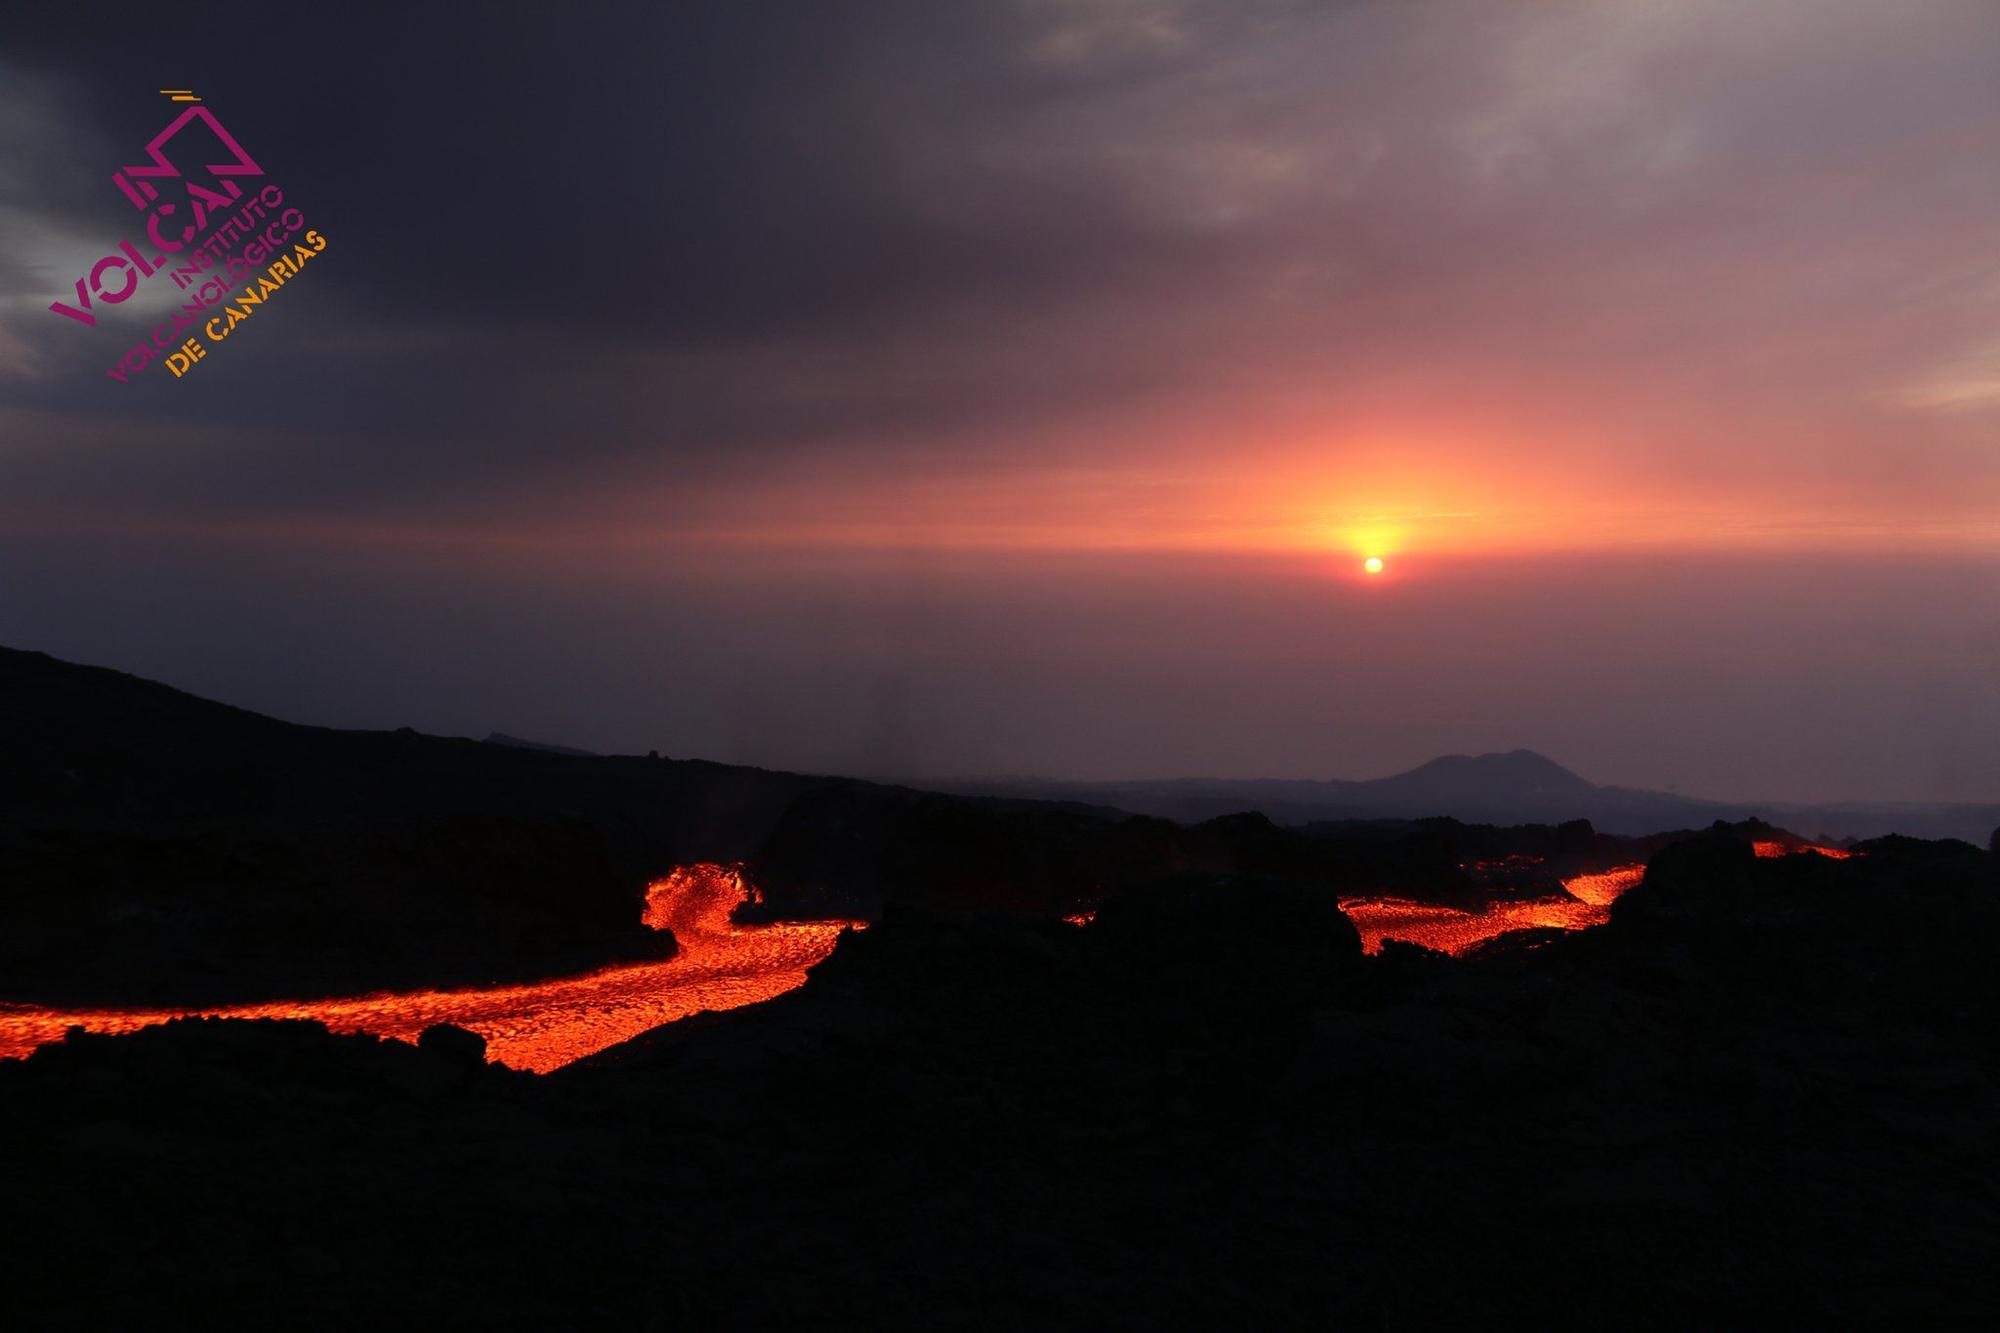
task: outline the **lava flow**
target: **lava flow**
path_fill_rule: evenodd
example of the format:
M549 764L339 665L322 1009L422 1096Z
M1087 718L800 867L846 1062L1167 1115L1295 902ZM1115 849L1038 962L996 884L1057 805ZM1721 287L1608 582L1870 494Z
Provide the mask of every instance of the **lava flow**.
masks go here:
M586 975L487 989L382 993L355 998L265 1002L202 1010L70 1010L0 1005L0 1057L19 1057L76 1025L99 1032L126 1032L196 1011L231 1018L314 1019L339 1032L363 1031L410 1041L431 1024L452 1023L485 1036L489 1058L519 1069L547 1072L652 1028L699 1012L734 1008L774 997L803 983L807 970L828 955L842 930L862 923L836 921L739 926L729 920L732 909L753 894L736 868L709 863L678 868L650 886L643 920L655 929L672 928L680 948L671 960L609 967Z
M1773 858L1796 854L1815 854L1832 859L1846 859L1854 855L1853 850L1817 844L1793 845L1778 841L1760 841L1753 842L1753 852L1759 858Z
M1568 896L1496 901L1478 912L1396 898L1354 899L1340 905L1359 930L1366 953L1378 952L1385 938L1406 941L1457 955L1482 942L1509 931L1533 928L1577 929L1604 923L1612 901L1643 878L1645 866L1636 863L1597 874L1580 876L1562 881Z
M1577 929L1601 924L1608 919L1610 905L1625 891L1637 885L1644 877L1644 864L1633 864L1561 881L1568 896L1496 901L1480 912L1392 897L1342 901L1341 908L1359 928L1366 952L1377 953L1385 939L1403 940L1457 955L1479 943L1509 931L1532 928ZM1847 859L1855 852L1825 844L1754 841L1753 851L1758 858L1814 854L1833 859ZM1533 863L1535 858L1515 856L1500 862L1481 862L1467 868L1488 875Z

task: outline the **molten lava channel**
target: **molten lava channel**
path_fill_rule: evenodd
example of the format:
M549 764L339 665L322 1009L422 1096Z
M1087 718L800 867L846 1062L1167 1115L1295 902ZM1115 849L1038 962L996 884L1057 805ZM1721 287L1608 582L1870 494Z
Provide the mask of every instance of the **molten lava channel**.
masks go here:
M1814 854L1832 859L1846 859L1854 855L1852 850L1817 844L1792 845L1784 842L1759 840L1752 843L1754 854L1759 858L1773 858L1796 854Z
M1535 928L1578 929L1603 924L1615 899L1644 879L1644 864L1630 864L1602 872L1562 880L1566 896L1496 901L1480 912L1392 897L1345 900L1341 909L1356 923L1366 952L1377 953L1386 939L1403 940L1458 955L1478 944L1510 931ZM1802 854L1844 859L1855 854L1850 850L1817 844L1772 841L1753 842L1755 856L1765 858ZM1538 858L1515 856L1465 867L1484 876L1525 867Z
M1644 865L1634 864L1562 881L1567 896L1495 901L1481 912L1391 897L1347 900L1340 905L1360 932L1365 952L1376 953L1387 939L1405 941L1457 955L1482 942L1510 931L1534 928L1581 929L1607 921L1612 902L1644 877Z
M449 1022L485 1037L489 1058L519 1069L547 1072L663 1024L704 1011L732 1009L772 998L803 984L807 970L829 955L841 931L865 923L840 921L739 926L730 919L734 907L757 896L737 867L707 863L681 867L649 886L643 920L649 927L673 930L680 948L671 960L609 967L588 974L495 988L378 993L354 998L263 1002L208 1009L66 1009L0 1004L0 1058L19 1058L75 1027L117 1034L197 1013L227 1018L317 1019L336 1032L366 1032L412 1042L426 1026ZM1507 931L1541 927L1576 929L1603 923L1615 898L1641 880L1645 867L1636 864L1562 881L1566 896L1495 902L1479 912L1389 897L1342 901L1341 907L1358 927L1366 952L1377 953L1386 939L1406 940L1455 955ZM1803 851L1838 858L1852 854L1843 849L1759 842L1759 857ZM1095 913L1084 912L1065 919L1084 926Z
M42 1043L58 1040L73 1025L105 1033L127 1032L194 1012L236 1018L313 1019L340 1033L363 1031L412 1042L426 1026L449 1022L484 1036L489 1058L519 1069L547 1072L663 1024L703 1011L729 1009L766 1000L802 984L808 969L828 955L842 930L862 923L837 921L738 926L729 919L733 908L754 896L738 868L713 864L683 866L649 887L643 920L655 929L673 929L680 948L671 960L609 967L589 974L519 985L483 989L381 993L356 998L265 1002L203 1010L71 1010L25 1006L0 1006L0 1058L23 1056Z

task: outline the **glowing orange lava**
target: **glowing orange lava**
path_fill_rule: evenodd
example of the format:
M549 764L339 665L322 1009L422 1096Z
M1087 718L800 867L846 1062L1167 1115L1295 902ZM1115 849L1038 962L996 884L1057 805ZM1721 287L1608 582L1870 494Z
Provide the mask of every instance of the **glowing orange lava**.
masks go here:
M1643 864L1633 864L1596 874L1578 876L1563 881L1563 887L1572 896L1589 906L1606 909L1622 894L1639 883L1644 878L1645 868Z
M1562 881L1569 896L1493 902L1486 910L1477 912L1395 898L1358 899L1341 902L1341 909L1355 922L1367 953L1378 953L1385 939L1404 940L1453 954L1462 953L1481 942L1510 931L1538 927L1576 929L1597 925L1607 919L1611 902L1642 879L1645 866L1636 864Z
M266 1002L203 1010L76 1010L0 1005L0 1058L24 1056L39 1044L60 1039L69 1026L113 1033L130 1031L196 1011L236 1018L300 1018L320 1020L337 1032L364 1031L409 1041L434 1023L453 1023L486 1037L489 1059L544 1073L664 1023L704 1011L734 1008L768 999L802 984L807 970L828 955L841 931L860 922L822 922L737 926L728 919L734 906L756 895L735 867L703 864L682 867L650 886L643 918L649 926L674 930L680 950L672 960L609 967L585 975L490 989L388 993L341 999Z
M1776 841L1757 841L1752 844L1755 855L1760 858L1772 858L1795 854L1815 854L1833 859L1847 859L1854 854L1851 850L1815 844L1791 845Z

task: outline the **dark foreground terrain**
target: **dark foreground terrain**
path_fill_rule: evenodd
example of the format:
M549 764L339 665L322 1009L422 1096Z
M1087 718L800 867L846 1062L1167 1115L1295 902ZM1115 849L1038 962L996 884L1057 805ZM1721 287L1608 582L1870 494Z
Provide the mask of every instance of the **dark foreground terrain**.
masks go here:
M1756 860L1743 840L1719 835L1666 846L1601 930L1506 939L1459 961L1405 947L1367 958L1327 893L1281 881L1206 876L1113 897L1087 929L1015 918L948 919L905 907L843 943L800 990L760 1008L681 1022L545 1078L485 1065L470 1034L434 1028L422 1050L297 1024L180 1023L116 1039L81 1036L0 1068L0 1131L7 1146L0 1323L10 1327L791 1326L1982 1326L1994 1322L2000 1233L1996 856L1967 845L1882 840L1844 862L1808 855Z

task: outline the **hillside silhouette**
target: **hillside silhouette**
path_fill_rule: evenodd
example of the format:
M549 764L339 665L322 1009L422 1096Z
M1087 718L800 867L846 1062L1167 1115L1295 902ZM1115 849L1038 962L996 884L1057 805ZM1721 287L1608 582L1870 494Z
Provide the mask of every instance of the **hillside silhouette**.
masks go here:
M1246 809L1256 809L1280 824L1300 825L1326 821L1449 817L1475 823L1516 824L1584 818L1606 832L1633 835L1759 818L1825 839L1870 838L1889 834L1982 841L2000 821L2000 804L1731 802L1593 783L1534 751L1516 750L1503 753L1441 756L1403 773L1376 779L1227 779L1207 778L1082 782L1029 778L973 779L919 784L960 793L1088 802L1179 820L1199 820Z
M1349 895L1384 893L1466 906L1493 889L1472 882L1466 863L1532 853L1539 865L1505 891L1559 895L1561 878L1642 859L1661 839L1618 840L1573 823L1500 829L1439 820L1316 829L1281 828L1258 813L1232 813L1190 825L1083 803L973 797L658 756L596 756L398 732L346 731L285 723L124 674L6 649L0 653L0 1000L109 1004L200 1004L531 979L660 955L672 941L640 924L646 885L683 863L746 863L763 896L749 911L765 918L876 918L892 906L1052 917L1087 909L1116 891L1190 873L1275 875Z

